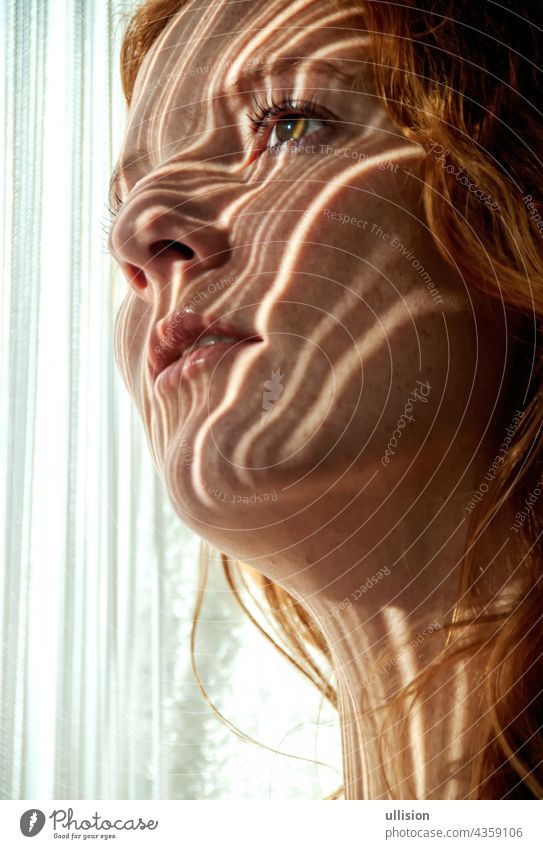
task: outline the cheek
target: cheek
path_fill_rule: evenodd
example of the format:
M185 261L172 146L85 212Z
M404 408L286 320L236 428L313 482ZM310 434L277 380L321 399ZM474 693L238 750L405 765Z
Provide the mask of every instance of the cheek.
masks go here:
M140 413L144 410L143 380L146 363L145 355L150 321L150 307L146 305L134 294L130 292L125 297L116 315L114 329L114 338L115 358L118 369L123 380Z
M371 293L373 306L383 309L405 295L417 274L414 266L445 265L433 245L422 214L417 159L406 162L386 160L387 171L365 165L341 167L343 159L323 157L313 169L306 171L288 197L283 196L284 186L276 190L272 183L267 191L278 191L266 205L275 212L267 215L264 230L268 240L259 265L266 276L255 291L256 295L276 301L291 299L342 319L352 308L349 292L361 302ZM316 314L308 320L307 315L303 324L310 328L318 319ZM299 153L300 166L309 158ZM295 177L294 162L287 172Z
M273 483L310 473L335 478L355 459L367 469L377 468L401 416L405 414L396 436L394 469L399 470L402 455L407 459L418 451L428 433L445 384L453 377L459 384L446 415L453 424L464 407L463 388L470 384L469 362L473 352L465 330L470 324L470 307L461 283L441 259L418 212L417 183L387 172L363 175L354 186L340 188L319 207L317 191L306 198L306 208L312 207L312 214L305 218L298 202L259 219L261 236L256 238L252 216L240 216L233 243L245 245L258 242L258 250L236 260L241 264L237 285L228 291L228 308L248 310L248 321L267 338L267 345L235 385L206 377L163 406L144 394L142 353L151 319L148 305L129 295L120 310L116 327L116 351L121 374L142 415L149 439L177 505L191 504L197 491L212 485L215 509L222 505L217 492L242 493L268 490ZM436 283L441 301L439 305L420 270L421 266ZM206 484L195 484L196 471Z
M454 386L448 397L448 421L458 423L471 384L475 349L474 319L468 293L461 279L441 257L431 237L420 207L419 183L410 176L381 172L372 175L372 192L364 190L365 182L337 192L334 201L297 223L285 215L274 218L274 235L283 251L272 245L263 257L266 268L276 269L260 292L267 316L264 331L270 339L270 368L280 369L282 388L256 439L250 443L254 455L244 457L248 465L259 465L270 455L291 469L323 456L334 446L325 463L335 463L362 450L365 464L379 464L385 435L396 430L397 420L408 405L401 423L401 452L407 456L419 448L433 422L436 408L422 395L431 387L432 401Z
M350 348L354 357L360 352L360 365L380 352L383 368L402 368L410 332L414 337L418 360L421 355L419 335L424 336L425 348L433 336L439 348L443 327L443 310L454 313L465 310L470 303L461 282L438 253L420 212L419 184L409 177L369 173L352 186L338 189L333 197L320 203L318 193L306 205L311 211L295 217L291 213L276 216L270 223L277 244L271 245L263 256L263 269L266 273L257 284L257 297L262 300L267 333L297 360L304 352L315 370L307 373L317 384ZM366 188L371 179L372 192Z

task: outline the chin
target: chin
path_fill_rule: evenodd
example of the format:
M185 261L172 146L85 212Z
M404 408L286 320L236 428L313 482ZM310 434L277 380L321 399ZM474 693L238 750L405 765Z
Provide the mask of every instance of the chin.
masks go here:
M270 507L278 505L281 498L279 483L269 464L261 469L244 468L231 459L232 448L228 434L224 438L220 426L202 436L201 429L191 439L191 430L186 427L180 430L170 444L164 460L164 480L175 508L185 523L204 536L202 529L214 525L245 529L258 526L269 521Z

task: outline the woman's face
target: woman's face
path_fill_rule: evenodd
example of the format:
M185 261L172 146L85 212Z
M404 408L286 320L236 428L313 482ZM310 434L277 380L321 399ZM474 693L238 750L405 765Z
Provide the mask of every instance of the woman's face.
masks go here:
M484 423L502 375L503 341L487 320L483 303L440 255L429 233L421 203L420 166L425 154L393 125L372 89L367 38L355 6L341 10L328 0L292 0L192 3L179 12L151 48L139 72L121 156L119 191L124 203L110 234L110 249L130 283L116 323L116 354L120 369L142 417L154 457L181 518L214 543L241 555L231 535L287 519L333 488L348 497L365 485L368 498L383 498L408 469L421 479L443 459L469 406L474 434ZM167 359L176 359L181 344L203 332L201 327L254 341L201 349L155 377Z

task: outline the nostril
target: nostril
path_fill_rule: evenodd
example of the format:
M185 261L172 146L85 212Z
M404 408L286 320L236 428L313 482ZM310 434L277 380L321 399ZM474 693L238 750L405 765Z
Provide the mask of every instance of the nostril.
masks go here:
M170 240L160 240L153 243L150 247L150 253L160 255L165 251L171 248L179 253L183 258L188 260L192 259L195 255L194 251L189 246L179 242Z
M129 282L137 289L142 290L146 289L146 281L144 271L131 263L124 263L123 270Z

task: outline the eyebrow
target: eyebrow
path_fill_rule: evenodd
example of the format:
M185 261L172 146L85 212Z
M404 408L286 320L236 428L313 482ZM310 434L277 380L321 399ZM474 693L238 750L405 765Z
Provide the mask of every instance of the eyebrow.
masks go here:
M306 55L298 57L289 56L258 63L254 62L255 67L237 76L235 81L219 94L231 94L240 93L241 87L259 78L278 73L300 69L305 65L308 71L312 70L333 72L337 76L357 90L362 87L367 80L366 61L362 60L333 59L329 60L321 59L313 59ZM363 67L358 73L351 71L343 70L342 66L346 67L354 65Z
M317 70L321 72L332 72L345 83L350 85L352 91L360 92L367 89L368 83L367 61L363 60L340 60L311 59L306 56L299 57L284 57L260 63L254 63L255 67L244 73L237 75L235 81L217 93L216 98L241 94L245 91L245 87L256 80L265 78L273 73L281 73L298 69L306 65L308 70ZM115 195L118 190L121 174L140 161L145 155L145 151L137 151L122 167L118 162L112 172L109 183L108 197L110 208L117 205ZM341 66L349 66L354 63L359 68L358 72L343 70Z

